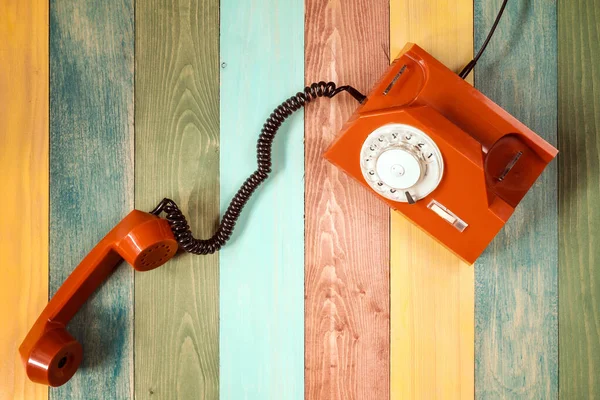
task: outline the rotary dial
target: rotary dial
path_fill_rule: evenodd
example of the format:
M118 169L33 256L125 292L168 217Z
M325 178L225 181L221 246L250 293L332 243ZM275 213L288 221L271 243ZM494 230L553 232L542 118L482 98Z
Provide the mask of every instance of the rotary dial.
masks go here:
M361 170L366 181L377 193L393 201L414 203L430 194L440 183L444 168L442 155L436 143L424 132L411 126L402 124L390 124L378 128L369 135L363 144L361 151Z

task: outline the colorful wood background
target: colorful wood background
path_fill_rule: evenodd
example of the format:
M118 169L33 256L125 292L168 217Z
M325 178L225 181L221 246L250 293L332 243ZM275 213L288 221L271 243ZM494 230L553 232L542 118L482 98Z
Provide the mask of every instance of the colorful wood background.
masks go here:
M381 399L594 399L600 397L600 227L600 118L600 1L510 0L495 37L470 78L474 85L562 151L475 266L467 266L322 159L322 153L357 104L347 96L318 101L285 122L274 145L274 173L247 206L231 242L217 255L202 257L183 255L158 270L140 274L123 265L93 296L68 327L84 347L84 362L74 378L61 388L49 389L27 381L16 349L48 299L89 249L133 207L148 211L166 195L175 199L186 213L197 236L209 236L234 192L255 166L255 141L265 119L274 107L312 81L332 80L367 92L407 40L416 42L456 71L482 46L502 0L259 0L251 2L228 0L75 1L61 0L5 0L0 3L0 167L6 184L0 221L0 400L19 399Z

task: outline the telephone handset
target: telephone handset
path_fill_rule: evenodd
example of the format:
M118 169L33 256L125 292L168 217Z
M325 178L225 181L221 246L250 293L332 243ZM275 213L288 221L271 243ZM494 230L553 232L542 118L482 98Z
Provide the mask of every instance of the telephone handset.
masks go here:
M167 221L151 214L135 210L129 214L105 236L72 272L49 302L29 332L19 349L28 376L32 381L52 386L60 386L69 380L77 370L82 358L82 346L66 331L66 326L82 305L95 290L114 270L124 259L137 271L147 271L158 267L165 263L175 255L178 245Z
M72 272L44 309L20 346L19 351L29 379L35 382L52 386L59 386L67 382L73 375L81 362L83 353L82 346L66 331L66 326L82 305L95 290L124 259L138 271L146 271L159 267L173 257L178 249L197 255L211 254L219 250L230 238L243 208L253 193L268 177L271 171L271 156L273 140L281 124L293 113L317 98L324 97L331 98L342 92L347 92L361 103L366 97L350 85L338 87L332 82L318 82L305 87L304 91L292 96L277 107L265 122L257 143L257 169L241 186L224 214L216 231L209 239L195 239L184 215L173 200L165 198L150 213L134 210L109 232ZM165 213L165 219L159 218L161 213Z

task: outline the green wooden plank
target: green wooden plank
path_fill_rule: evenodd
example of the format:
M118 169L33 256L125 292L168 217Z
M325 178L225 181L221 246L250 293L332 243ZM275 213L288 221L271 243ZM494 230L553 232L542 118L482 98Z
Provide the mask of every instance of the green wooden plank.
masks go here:
M475 377L477 398L538 399L557 398L558 380L557 277L558 273L557 226L557 163L553 162L546 170L520 205L504 229L476 264L476 302ZM503 20L490 45L475 69L475 86L540 135L554 145L557 140L557 49L556 2L552 0L509 1ZM501 0L475 2L475 51L479 50L499 9Z
M49 295L53 294L80 261L110 229L120 221L133 207L133 87L134 29L133 0L98 2L90 0L50 0L50 214ZM88 301L68 326L70 333L81 342L84 350L83 362L75 376L65 386L50 390L50 399L72 399L128 398L132 392L133 273L131 268L123 266Z
M558 97L559 141L561 153L559 160L559 296L559 350L560 370L559 393L561 399L600 399L600 247L597 242L600 235L600 148L600 27L600 1L561 0L558 7L558 73Z
M300 110L283 125L274 143L272 175L246 207L231 242L220 251L221 278L220 283L221 305L220 357L221 399L304 399L304 185L303 114ZM240 185L256 167L256 140L266 118L279 103L304 87L304 13L302 0L283 2L275 0L258 0L251 2L222 0L221 7L221 207L222 212Z
M187 216L196 237L207 237L213 233L219 210L219 67L218 62L219 0L148 0L136 4L136 57L135 80L136 87L135 108L136 123L135 162L135 204L138 209L151 210L165 195L175 200ZM218 399L218 332L219 326L218 255L202 256L182 254L160 269L135 275L135 394L138 399L155 398Z

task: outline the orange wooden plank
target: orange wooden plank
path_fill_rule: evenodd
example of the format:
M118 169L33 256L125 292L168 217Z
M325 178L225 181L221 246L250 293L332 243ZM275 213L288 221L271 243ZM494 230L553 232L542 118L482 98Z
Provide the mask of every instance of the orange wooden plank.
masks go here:
M48 56L48 0L5 0L0 3L0 107L0 169L2 173L3 192L0 210L0 263L2 274L0 281L0 355L0 400L22 399L48 399L48 387L34 384L28 380L18 354L18 347L47 301L48 289L48 120Z
M474 268L459 259L398 213L393 212L391 220L391 323L391 398L396 399L467 399L474 397ZM408 41L415 42L456 72L473 57L473 3L469 0L390 0L390 54L394 58Z
M384 400L389 398L389 215L387 207L366 190L322 158L323 153L357 105L354 99L343 94L332 100L322 99L308 106L305 113L305 389L305 399L371 399ZM351 84L366 93L388 67L389 15L388 0L365 0L331 1L307 0L305 4L305 78L307 84L321 80L331 80L340 84Z

